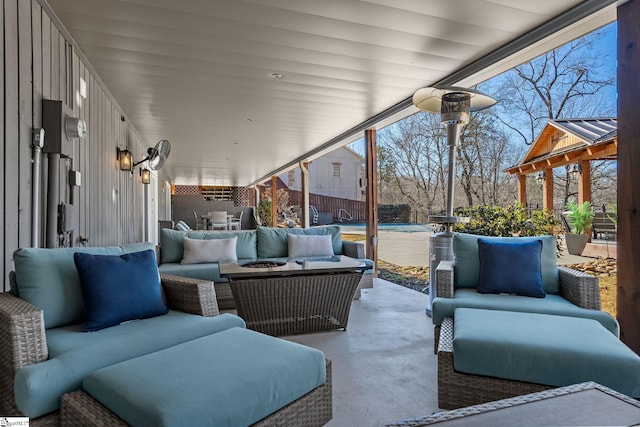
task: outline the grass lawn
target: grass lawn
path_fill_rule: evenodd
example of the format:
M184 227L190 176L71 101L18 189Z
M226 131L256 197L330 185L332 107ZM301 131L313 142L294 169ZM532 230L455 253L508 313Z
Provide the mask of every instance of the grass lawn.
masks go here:
M617 284L617 274L609 276L603 276L599 277L600 292L601 300L602 310L608 312L614 317L616 317L616 306Z

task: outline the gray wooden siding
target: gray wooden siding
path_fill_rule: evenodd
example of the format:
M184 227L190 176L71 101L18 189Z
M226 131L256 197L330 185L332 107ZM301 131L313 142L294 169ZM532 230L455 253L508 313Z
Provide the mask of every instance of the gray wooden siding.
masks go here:
M12 254L17 248L31 246L32 196L32 170L33 166L32 129L42 127L42 99L61 100L72 109L73 113L87 121L88 135L82 140L74 140L71 157L60 160L59 202L76 205L79 213L77 228L68 246L79 246L78 236L88 237L90 246L118 245L144 240L144 188L137 173L131 174L119 171L116 160L116 146L127 147L133 152L135 161L144 157L147 147L154 145L157 141L143 141L128 121L125 114L113 99L104 84L71 41L55 17L48 15L46 3L35 0L5 0L0 11L0 19L3 23L4 44L0 46L0 62L4 76L0 81L0 89L4 95L4 103L0 105L0 134L3 139L3 148L0 152L0 159L3 169L0 179L3 197L0 206L3 222L0 234L4 290L8 289L8 276L13 267ZM48 159L43 154L41 166L41 214L37 219L40 225L40 247L46 245L46 206ZM80 171L82 183L81 187L68 187L68 174L70 170ZM78 103L80 77L87 82L87 98ZM165 180L160 170L158 179L149 186L149 191L158 192L158 183ZM166 199L161 190L159 213L162 220Z

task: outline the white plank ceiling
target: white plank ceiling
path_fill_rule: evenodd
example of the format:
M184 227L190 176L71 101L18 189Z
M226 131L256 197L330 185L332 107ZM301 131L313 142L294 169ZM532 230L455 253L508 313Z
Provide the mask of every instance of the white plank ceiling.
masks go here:
M566 40L577 35L566 29L572 16L589 13L576 27L591 29L615 19L614 1L540 0L95 0L48 0L52 8L139 133L152 147L160 138L172 141L172 153L164 168L175 184L226 185L248 185L269 175L391 107L409 98L418 88L447 80L449 76L564 13L551 27ZM485 66L495 63L493 75L516 62L497 58ZM524 41L518 50L528 52L522 61L542 50L528 48ZM464 84L478 83L470 73L462 74ZM549 38L558 44L562 37L557 36ZM407 109L398 114L406 115L415 110Z

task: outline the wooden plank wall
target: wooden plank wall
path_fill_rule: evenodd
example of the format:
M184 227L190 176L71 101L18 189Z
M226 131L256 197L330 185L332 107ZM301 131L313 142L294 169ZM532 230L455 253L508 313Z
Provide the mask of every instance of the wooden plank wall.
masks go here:
M0 11L3 28L4 45L0 45L0 63L4 76L0 81L0 88L4 96L4 103L0 105L0 114L3 118L0 128L3 142L0 159L3 169L0 179L3 194L0 212L3 218L3 225L0 230L3 282L4 290L8 289L8 274L13 269L12 254L17 248L31 246L32 196L32 129L42 127L42 99L60 99L72 109L73 113L86 121L88 132L84 140L75 140L70 158L60 160L59 202L73 203L78 208L79 224L72 240L66 246L79 246L78 236L86 237L90 246L116 245L142 241L144 237L143 204L144 188L137 173L131 174L119 171L116 160L116 146L127 147L133 152L135 161L145 156L147 147L154 145L156 141L143 142L103 83L68 37L63 27L35 0L5 0ZM47 174L48 162L45 154L42 159L41 178L41 214L37 220L41 226L40 246L45 246ZM81 187L68 186L68 174L70 170L80 171L81 175ZM87 82L87 99L81 99L78 95L81 77ZM160 172L157 179L149 187L149 191L158 191L158 181L166 182ZM166 211L166 196L161 198L161 211Z

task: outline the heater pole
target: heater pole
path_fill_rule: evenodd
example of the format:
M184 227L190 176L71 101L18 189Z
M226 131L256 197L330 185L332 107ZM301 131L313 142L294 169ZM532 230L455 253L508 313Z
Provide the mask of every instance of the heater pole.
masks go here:
M449 150L448 180L447 195L446 216L449 218L453 217L453 204L455 185L456 155L456 149L459 138L461 125L457 123L447 123L447 139ZM445 223L447 233L451 232L451 222Z

